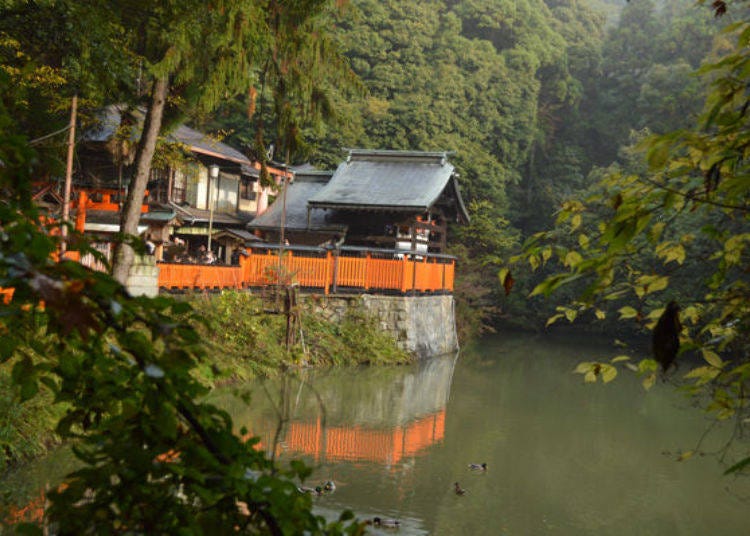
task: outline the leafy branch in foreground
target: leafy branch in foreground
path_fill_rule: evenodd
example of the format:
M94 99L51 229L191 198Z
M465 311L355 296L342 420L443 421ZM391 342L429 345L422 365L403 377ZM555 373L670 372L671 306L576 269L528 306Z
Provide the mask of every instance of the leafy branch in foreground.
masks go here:
M539 233L526 242L523 254L513 259L515 263L529 263L534 269L556 263L561 267L536 286L530 294L548 296L566 287L576 287L578 298L570 305L560 305L548 325L564 318L572 322L590 310L598 321L612 318L652 332L664 315L667 302L673 301L680 305L678 362L689 354L701 358L700 364L692 363L682 377L688 381L688 392L705 402L705 407L718 420L735 419L740 429L748 423L750 375L750 288L747 277L750 269L750 167L747 158L750 147L750 22L742 21L729 26L725 31L736 40L735 50L700 70L702 75L711 77L712 83L700 124L695 128L647 138L637 146L646 157L648 170L630 173L611 169L584 199L568 200L559 212L555 230ZM611 363L582 363L577 371L589 381L613 379L617 372ZM650 387L655 382L658 367L656 359L643 359L636 365L625 359L621 360L644 376L644 387ZM730 472L748 469L747 458L731 466ZM655 339L655 353L658 358L661 348Z
M73 261L55 261L58 239L42 229L40 214L33 205L28 184L34 172L35 155L22 137L0 135L0 288L13 289L12 300L0 304L0 362L11 370L12 384L21 404L38 396L41 389L50 391L55 403L67 408L57 424L57 433L71 445L82 466L67 476L57 490L50 492L45 522L58 534L142 533L157 534L206 534L243 533L285 534L360 533L363 529L348 511L332 524L311 512L311 498L298 492L293 479L305 479L310 470L297 461L284 470L235 433L229 414L199 400L207 390L192 375L205 356L201 338L190 324L191 306L166 298L133 298L110 275L91 271ZM42 534L42 527L28 524L14 528L26 534ZM68 251L86 250L85 242L69 246Z

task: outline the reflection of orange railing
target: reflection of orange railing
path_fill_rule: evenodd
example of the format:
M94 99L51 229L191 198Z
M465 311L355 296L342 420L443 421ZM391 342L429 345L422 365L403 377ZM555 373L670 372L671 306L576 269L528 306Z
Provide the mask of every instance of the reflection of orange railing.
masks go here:
M361 426L343 427L323 427L320 420L315 423L291 422L284 442L286 450L313 456L317 462L324 459L330 461L370 461L388 464L394 464L406 457L413 457L432 445L443 440L445 431L445 409L435 414L424 417L405 425L383 430L365 428Z
M452 292L455 272L455 260L451 257L439 255L424 255L414 258L404 255L399 258L390 253L391 258L382 258L382 250L344 249L340 253L320 248L286 248L280 256L278 249L269 248L265 252L250 250L248 256L241 258L240 267L223 267L212 265L160 264L159 287L169 289L261 287L269 284L296 283L302 287L321 290L326 293L340 289L357 289L367 291L400 292ZM234 270L229 277L227 270Z

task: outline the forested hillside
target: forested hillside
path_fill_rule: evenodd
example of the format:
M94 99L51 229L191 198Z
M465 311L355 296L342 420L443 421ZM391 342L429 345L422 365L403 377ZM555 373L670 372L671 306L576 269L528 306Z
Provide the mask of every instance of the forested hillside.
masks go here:
M692 73L706 59L712 58L728 43L714 37L729 18L718 20L692 0L657 2L653 0L489 0L437 1L356 0L337 22L336 34L351 65L364 84L365 92L354 97L331 90L329 98L338 121L305 132L306 146L291 158L330 168L341 159L345 147L456 151L452 158L462 173L461 184L474 216L472 227L455 230L456 253L462 258L466 301L474 312L500 303L496 273L503 257L529 234L550 227L563 198L586 189L607 167L635 165L626 148L649 132L666 132L695 122L705 95L704 83ZM529 314L524 323L547 317L547 306L512 297L516 318ZM253 136L252 123L236 129L234 135L246 140ZM522 289L531 290L535 281L521 282Z

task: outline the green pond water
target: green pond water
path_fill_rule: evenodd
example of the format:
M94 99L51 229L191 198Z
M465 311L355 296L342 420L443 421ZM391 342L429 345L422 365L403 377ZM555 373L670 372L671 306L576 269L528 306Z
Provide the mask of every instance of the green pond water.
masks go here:
M668 382L659 382L647 393L631 372L623 372L611 385L587 385L572 371L578 361L614 357L620 352L586 337L504 335L486 338L455 356L438 357L410 366L309 371L294 377L221 389L210 398L228 410L237 424L260 436L262 447L282 464L299 457L315 468L305 486L316 486L333 479L336 491L314 498L315 511L332 518L346 507L362 518L397 518L401 521L400 535L750 535L750 480L722 476L723 466L714 453L724 446L732 431L729 425L707 431L710 421ZM32 495L70 463L70 454L62 452L5 477L2 488L14 490L18 498ZM693 450L703 437L699 454L679 462L680 453ZM749 446L736 439L729 456L746 452ZM487 472L472 471L467 464L487 462ZM468 492L460 497L453 491L455 481ZM251 392L251 404L246 406L239 395ZM394 533L373 528L372 533Z

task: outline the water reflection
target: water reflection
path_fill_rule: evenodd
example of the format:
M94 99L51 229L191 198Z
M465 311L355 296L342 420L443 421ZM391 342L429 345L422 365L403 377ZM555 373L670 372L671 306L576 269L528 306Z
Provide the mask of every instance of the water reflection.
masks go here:
M330 479L336 481L336 492L313 498L316 513L334 518L344 509L352 509L362 520L376 516L401 519L400 535L631 535L701 535L743 536L750 533L750 481L721 476L723 468L713 456L695 456L684 462L676 462L680 450L693 449L708 425L704 416L687 402L672 385L659 382L651 391L643 391L638 378L626 373L611 385L584 385L579 375L571 374L578 361L613 357L622 351L578 337L556 338L506 334L484 340L458 357L450 356L404 367L382 367L312 371L267 382L225 388L213 394L212 401L230 412L238 428L245 426L249 436L261 436L261 447L283 464L301 456L315 469L305 485L314 486ZM733 431L730 424L716 427L700 445L705 452L722 449ZM48 478L50 460L46 468L16 478L16 483L28 478L29 501ZM468 463L488 462L488 472L470 471ZM453 492L456 480L469 492L461 497ZM748 444L736 441L737 451L747 453ZM249 394L250 404L241 400Z
M408 368L357 368L312 372L267 381L251 389L252 404L247 405L238 401L247 393L235 389L216 396L212 401L228 409L235 423L250 430L247 435L261 437L260 447L276 458L305 456L317 464L331 462L373 462L391 467L409 458L426 453L431 446L441 442L445 435L446 408L457 356L441 356Z

